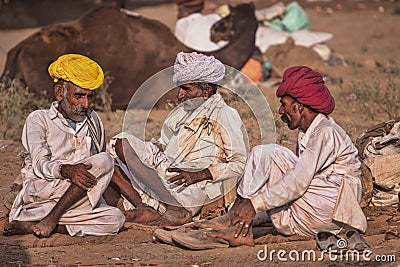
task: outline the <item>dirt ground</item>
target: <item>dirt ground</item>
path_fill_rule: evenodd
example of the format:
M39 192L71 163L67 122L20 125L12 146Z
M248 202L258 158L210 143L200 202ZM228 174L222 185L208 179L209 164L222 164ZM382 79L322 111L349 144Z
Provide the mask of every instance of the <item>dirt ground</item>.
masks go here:
M292 261L286 256L287 261L280 261L275 253L272 259L260 260L257 256L260 250L272 250L297 251L314 250L318 258L320 253L316 248L315 240L296 236L292 237L283 237L266 228L255 229L257 246L253 247L228 248L203 251L191 251L164 244L157 244L151 241L154 228L125 223L125 230L116 236L98 237L70 237L65 235L55 234L46 239L39 239L33 236L17 236L7 237L0 235L0 266L185 266L244 266L281 265L344 266L350 263L360 266L400 266L400 213L393 207L371 207L364 208L368 221L368 229L364 236L371 247L372 255L355 262L326 257L322 261L314 260ZM304 0L298 1L305 9L310 21L311 30L332 33L334 37L326 43L346 60L346 66L324 66L321 70L326 76L327 85L335 96L337 107L331 116L346 130L353 140L365 129L387 118L379 114L374 118L368 117L360 108L362 99L349 101L348 96L352 93L351 84L360 80L367 80L373 78L384 79L384 73L381 66L387 64L391 60L400 60L399 35L400 3L396 1L361 1L345 0L319 1ZM5 197L22 166L21 143L8 140L0 140L0 199ZM172 3L157 6L143 7L134 11L161 20L172 28L175 21L175 7ZM1 50L0 67L5 54L13 45L35 29L0 30L0 46ZM124 114L121 110L113 113L101 113L109 138L120 131ZM295 133L277 124L277 141L294 149ZM162 120L169 110L157 110L152 113L149 122L150 132L157 133ZM276 88L260 86L272 109L276 113L277 103L274 94ZM7 220L7 210L0 202L0 230ZM229 3L236 4L241 1L219 1L206 1L206 7L210 9L220 4ZM275 1L257 0L256 8L267 7ZM254 133L250 137L251 145L256 145L258 136ZM253 123L244 119L246 126L251 130L255 127Z

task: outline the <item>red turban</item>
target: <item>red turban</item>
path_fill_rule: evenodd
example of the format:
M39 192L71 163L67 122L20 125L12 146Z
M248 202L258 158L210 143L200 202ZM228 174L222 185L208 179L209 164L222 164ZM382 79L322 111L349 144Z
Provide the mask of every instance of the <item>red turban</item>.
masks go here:
M301 103L306 105L319 112L328 115L335 109L335 101L325 84L321 74L305 66L295 66L286 70L283 75L282 83L278 88L276 93L277 97L281 97L285 95L288 95L294 98Z

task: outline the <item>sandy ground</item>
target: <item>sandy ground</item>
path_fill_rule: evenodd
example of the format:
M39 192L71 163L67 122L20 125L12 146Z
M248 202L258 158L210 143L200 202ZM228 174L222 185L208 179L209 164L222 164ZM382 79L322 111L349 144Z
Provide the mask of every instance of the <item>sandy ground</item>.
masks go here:
M64 235L55 234L47 239L41 239L31 236L21 236L5 237L0 235L0 266L174 266L238 266L281 265L343 266L349 264L349 261L325 257L322 263L317 260L292 261L286 256L288 262L279 261L275 253L272 260L260 261L256 254L267 246L268 251L274 250L297 251L312 250L319 256L314 240L300 237L284 237L277 235L268 229L257 229L257 245L253 247L228 248L205 251L190 251L163 244L156 244L151 241L153 228L139 226L126 223L125 230L116 236L75 238ZM324 71L327 76L327 84L337 99L337 108L332 115L335 120L339 122L354 140L363 130L379 121L379 117L374 119L370 118L359 110L360 100L350 103L346 102L346 97L351 93L350 84L355 81L369 79L373 77L382 77L382 71L378 67L392 59L399 59L400 48L398 44L400 34L398 9L399 5L398 1L344 1L299 1L306 10L312 30L332 33L333 37L327 44L346 59L347 66L325 67ZM360 266L400 266L400 214L393 208L367 207L365 213L368 219L368 230L364 237L371 246L373 254L354 263ZM9 190L22 165L21 143L4 140L0 142L0 197L4 197ZM0 71L5 60L5 54L14 44L33 32L36 28L17 30L0 30ZM175 21L175 6L171 4L154 7L143 7L134 11L150 17L157 18L173 28ZM124 112L115 112L101 115L106 126L108 138L120 131ZM283 127L278 127L278 142L294 149L295 134ZM158 110L153 113L149 124L152 132L157 133L162 118L167 114L168 110ZM274 96L274 88L260 87L275 113L277 102ZM0 204L0 230L7 219L7 209ZM260 1L256 2L257 7L267 6L266 2ZM206 7L210 7L224 1L211 2ZM246 126L250 128L255 126L250 122L245 120ZM258 143L254 134L252 145ZM240 1L228 1L235 4Z

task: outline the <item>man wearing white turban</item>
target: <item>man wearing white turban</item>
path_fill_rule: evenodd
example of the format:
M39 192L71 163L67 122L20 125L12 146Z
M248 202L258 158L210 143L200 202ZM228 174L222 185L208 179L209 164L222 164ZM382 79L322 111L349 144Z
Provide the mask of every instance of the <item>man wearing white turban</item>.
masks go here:
M157 142L144 142L132 135L121 133L113 138L111 153L116 159L116 166L112 180L110 184L120 191L125 199L124 206L128 202L133 205L125 211L126 221L155 225L179 225L192 221L192 216L196 215L204 204L220 198L237 183L243 172L247 155L247 151L244 126L236 110L228 106L217 91L218 84L225 76L225 66L218 60L211 56L195 53L181 53L177 55L174 66L173 80L179 88L177 99L182 103L168 115L162 127L161 136Z
M94 91L103 84L104 76L101 68L94 60L78 54L67 54L61 56L49 66L48 71L54 82L54 89L57 101L53 102L49 110L35 110L27 117L22 136L22 143L26 154L25 165L21 172L23 176L23 186L16 198L10 212L9 218L10 222L4 226L3 235L28 234L32 233L39 237L49 237L53 232L68 233L72 236L97 235L108 235L117 234L125 220L123 213L118 209L106 204L102 196L110 181L114 167L114 161L105 151L105 135L103 126L100 119L90 106Z

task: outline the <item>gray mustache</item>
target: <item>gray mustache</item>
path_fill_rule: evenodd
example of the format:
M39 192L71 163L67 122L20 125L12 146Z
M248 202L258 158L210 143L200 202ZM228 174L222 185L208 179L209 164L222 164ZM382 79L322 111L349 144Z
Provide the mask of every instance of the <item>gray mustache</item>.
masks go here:
M79 114L83 112L86 113L88 112L88 109L86 108L78 108L72 111L74 112L72 113Z

